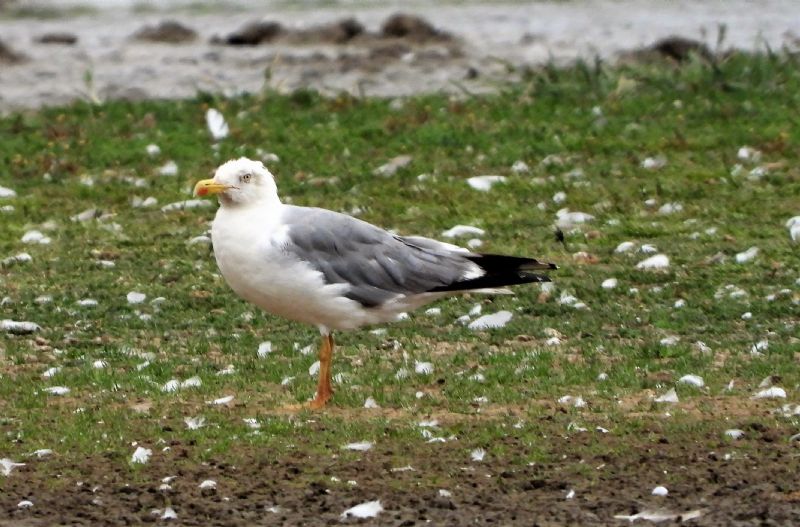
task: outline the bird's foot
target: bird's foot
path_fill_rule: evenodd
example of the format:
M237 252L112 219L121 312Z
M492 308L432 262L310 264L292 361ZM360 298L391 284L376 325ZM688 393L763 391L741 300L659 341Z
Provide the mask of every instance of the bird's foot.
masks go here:
M325 407L328 402L332 396L332 391L329 391L321 393L318 392L315 398L311 401L307 405L309 409L314 410L320 410Z
M289 403L276 408L274 412L281 414L294 414L299 413L306 409L306 405L302 403Z

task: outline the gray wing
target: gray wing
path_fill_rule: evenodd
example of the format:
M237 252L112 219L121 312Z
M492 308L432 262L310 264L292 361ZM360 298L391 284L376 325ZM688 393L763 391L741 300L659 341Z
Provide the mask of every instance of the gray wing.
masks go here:
M417 294L446 287L465 278L470 273L480 272L480 268L464 256L472 253L454 251L455 247L430 239L418 237L399 237L353 217L322 209L287 206L283 220L288 226L289 241L285 250L299 259L308 263L323 274L327 283L342 283L350 286L345 296L367 307L377 306L399 295Z

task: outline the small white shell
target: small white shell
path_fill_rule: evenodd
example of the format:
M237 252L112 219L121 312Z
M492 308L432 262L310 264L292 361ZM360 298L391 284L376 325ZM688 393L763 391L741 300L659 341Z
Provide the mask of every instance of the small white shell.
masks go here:
M350 516L362 519L375 517L384 510L379 500L374 501L365 502L346 510L341 514L341 518L345 519Z
M466 179L469 186L476 190L485 192L490 190L492 186L498 183L502 183L506 181L505 176L493 175L485 175L483 176L477 176Z
M215 490L217 486L217 485L216 481L208 479L201 482L198 487L202 490Z
M692 374L688 374L681 377L678 381L678 383L686 384L697 387L701 388L705 386L703 378L697 375Z
M618 280L615 278L608 278L601 283L601 287L608 290L613 289L618 286Z
M348 450L361 451L368 451L373 447L373 443L368 441L364 441L360 442L356 442L347 444L341 448Z
M639 262L636 266L637 269L663 269L669 267L670 262L668 257L663 254L657 254L644 260Z
M127 294L126 298L129 304L139 304L145 301L146 297L146 294L138 292L132 291Z

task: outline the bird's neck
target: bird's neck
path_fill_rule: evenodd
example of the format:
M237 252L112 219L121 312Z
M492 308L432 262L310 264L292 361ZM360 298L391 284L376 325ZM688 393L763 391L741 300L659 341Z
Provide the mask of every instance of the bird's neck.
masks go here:
M221 207L231 211L238 210L242 211L247 210L257 210L279 208L283 205L277 195L260 196L257 199L245 201L236 201L222 194L219 199Z
M239 204L231 206L221 206L217 212L212 227L212 236L214 240L228 239L235 240L245 245L256 244L263 235L278 229L280 225L284 207L278 199L271 203L245 204Z

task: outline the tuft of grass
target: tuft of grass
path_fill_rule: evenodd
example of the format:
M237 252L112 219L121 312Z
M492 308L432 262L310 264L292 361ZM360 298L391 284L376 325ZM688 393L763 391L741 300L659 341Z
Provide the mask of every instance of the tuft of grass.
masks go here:
M95 7L88 5L74 5L64 7L32 4L26 5L20 4L13 2L7 6L0 6L0 18L17 19L26 18L42 20L54 20L67 17L90 16L95 15L97 11Z

